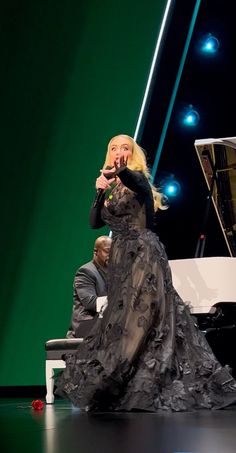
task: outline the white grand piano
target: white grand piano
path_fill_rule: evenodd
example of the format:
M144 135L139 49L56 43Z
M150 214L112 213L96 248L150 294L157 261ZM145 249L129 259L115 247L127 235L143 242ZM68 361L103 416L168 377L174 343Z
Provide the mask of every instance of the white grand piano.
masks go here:
M236 137L229 137L225 138L196 140L194 144L202 171L209 191L209 197L210 201L214 206L228 250L228 257L214 257L206 258L202 256L191 259L179 260L171 260L170 263L173 276L174 286L186 303L190 303L192 313L209 313L212 307L219 302L231 302L236 303Z
M219 361L230 365L236 378L236 355L232 352L232 346L236 340L236 137L226 137L228 138L196 140L194 144L202 171L208 188L208 200L214 206L228 251L228 256L220 256L204 257L204 243L206 236L201 234L197 248L198 252L196 258L175 260L170 260L174 286L186 304L190 306L191 313L196 316L200 329L205 332L206 337ZM201 244L201 236L203 240Z
M174 260L169 261L171 267L174 286L177 291L185 302L190 305L190 309L193 314L210 313L213 306L221 302L231 302L236 304L236 257L203 257L199 258Z

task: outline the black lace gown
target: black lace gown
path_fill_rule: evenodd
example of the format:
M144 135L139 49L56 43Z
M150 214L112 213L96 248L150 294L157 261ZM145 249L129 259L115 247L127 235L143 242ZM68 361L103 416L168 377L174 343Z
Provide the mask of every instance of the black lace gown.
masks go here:
M119 173L121 183L114 188L108 200L103 199L98 207L92 209L91 216L92 227L97 228L107 223L113 232L113 239L109 262L108 279L108 306L101 321L99 318L90 334L79 347L76 354L67 354L66 359L66 368L59 377L57 392L70 400L76 406L90 410L110 410L123 411L138 410L155 412L161 410L185 411L206 408L222 408L236 401L236 383L226 367L222 367L216 359L203 334L197 327L189 311L172 285L171 273L164 247L152 230L153 208L152 192L145 176L141 173L124 168Z

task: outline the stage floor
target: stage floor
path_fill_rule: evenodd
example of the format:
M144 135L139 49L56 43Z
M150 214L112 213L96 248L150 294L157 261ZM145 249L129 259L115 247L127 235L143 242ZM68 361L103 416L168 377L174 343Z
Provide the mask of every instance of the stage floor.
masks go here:
M188 413L171 413L163 412L155 414L147 413L105 413L87 414L72 408L70 404L60 399L53 405L45 406L41 412L31 409L31 399L21 398L10 399L2 398L0 402L0 449L1 453L129 453L236 453L236 408L217 411L200 411Z

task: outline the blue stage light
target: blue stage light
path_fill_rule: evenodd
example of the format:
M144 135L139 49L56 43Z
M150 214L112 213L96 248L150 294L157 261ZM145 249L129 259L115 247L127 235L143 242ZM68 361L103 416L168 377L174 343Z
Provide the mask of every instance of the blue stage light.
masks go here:
M186 110L184 115L183 118L183 124L186 126L195 126L199 123L200 119L200 115L199 114L196 110L191 107L190 106L189 110Z
M213 54L217 52L219 48L219 41L216 37L211 34L208 34L202 42L201 49L202 52L208 54Z
M178 196L181 190L180 184L174 179L170 179L169 181L167 180L163 183L162 188L162 193L168 197L169 198Z
M172 195L172 196L176 194L177 190L177 188L175 184L171 184L166 187L166 192L168 195Z

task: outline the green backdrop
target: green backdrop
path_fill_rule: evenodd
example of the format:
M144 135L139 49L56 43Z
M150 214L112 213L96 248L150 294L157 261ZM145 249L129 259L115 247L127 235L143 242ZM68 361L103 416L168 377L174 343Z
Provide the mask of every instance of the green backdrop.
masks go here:
M1 70L0 81L2 90L1 105L1 274L1 358L0 386L44 385L44 344L47 339L64 337L71 317L73 277L77 267L91 258L94 239L108 230L91 230L88 223L89 210L94 194L95 179L102 165L107 141L114 135L122 132L133 135L166 2L162 0L148 2L131 0L89 0L38 0L30 1L4 0L1 4Z

